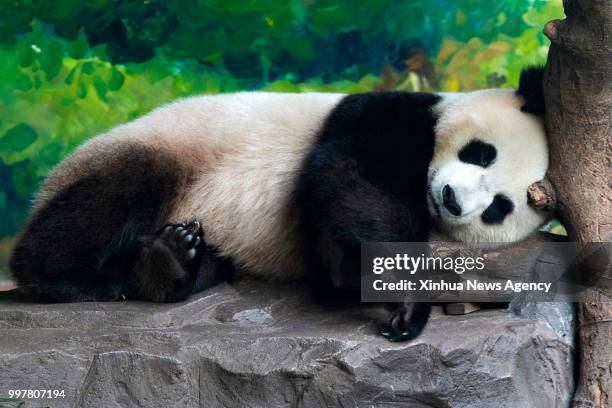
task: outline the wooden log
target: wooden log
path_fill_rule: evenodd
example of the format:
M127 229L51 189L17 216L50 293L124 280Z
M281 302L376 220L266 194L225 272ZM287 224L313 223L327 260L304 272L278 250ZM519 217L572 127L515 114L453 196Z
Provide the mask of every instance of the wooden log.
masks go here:
M482 309L482 307L476 304L472 303L464 302L466 303L449 303L445 305L445 311L447 315L464 315L469 314Z

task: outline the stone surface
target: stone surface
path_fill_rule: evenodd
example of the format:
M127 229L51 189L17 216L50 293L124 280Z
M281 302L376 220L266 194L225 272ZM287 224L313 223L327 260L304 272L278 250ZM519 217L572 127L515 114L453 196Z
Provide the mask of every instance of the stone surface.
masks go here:
M517 298L509 304L509 310L518 315L526 318L539 320L548 325L556 333L560 340L564 342L572 348L575 342L576 317L574 304L565 302L539 302L531 300L528 298Z
M404 343L391 343L377 335L373 319L381 311L374 306L340 310L316 305L296 288L244 281L211 289L181 304L123 303L39 304L4 296L0 301L0 395L6 395L9 389L57 389L66 391L64 399L34 401L25 406L76 407L371 407L560 407L567 405L572 385L571 345L544 321L520 317L503 310L480 311L466 316L446 316L436 309L428 326L418 339Z

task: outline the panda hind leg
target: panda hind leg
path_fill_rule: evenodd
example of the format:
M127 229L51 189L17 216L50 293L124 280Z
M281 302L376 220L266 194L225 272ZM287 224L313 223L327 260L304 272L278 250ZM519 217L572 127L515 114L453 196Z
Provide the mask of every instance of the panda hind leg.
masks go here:
M219 257L216 250L204 242L203 232L198 221L188 223L168 224L163 227L152 237L144 239L144 245L132 271L132 287L135 292L135 297L142 299L163 302L174 302L184 300L190 295L215 285L229 278L232 270L224 259Z

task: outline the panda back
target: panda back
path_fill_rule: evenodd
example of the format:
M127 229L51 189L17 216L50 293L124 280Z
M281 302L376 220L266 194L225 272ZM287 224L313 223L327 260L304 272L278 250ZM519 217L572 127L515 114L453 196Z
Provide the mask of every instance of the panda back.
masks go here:
M214 115L206 117L207 145L214 146L214 157L189 188L172 213L171 220L180 220L197 215L205 230L207 242L219 248L222 254L233 259L236 264L243 269L269 280L292 278L300 274L304 256L298 229L298 217L292 202L296 179L306 154L311 151L326 117L342 96L334 94L299 94L244 93L228 96L218 112L223 118Z

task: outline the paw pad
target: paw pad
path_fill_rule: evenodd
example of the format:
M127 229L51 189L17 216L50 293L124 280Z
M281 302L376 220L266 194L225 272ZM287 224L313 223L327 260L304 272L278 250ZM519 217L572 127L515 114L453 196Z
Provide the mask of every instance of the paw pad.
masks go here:
M203 241L203 232L199 222L194 221L189 223L172 224L168 224L161 228L159 233L160 237L169 248L173 250L177 258L187 261L192 261L200 254Z

